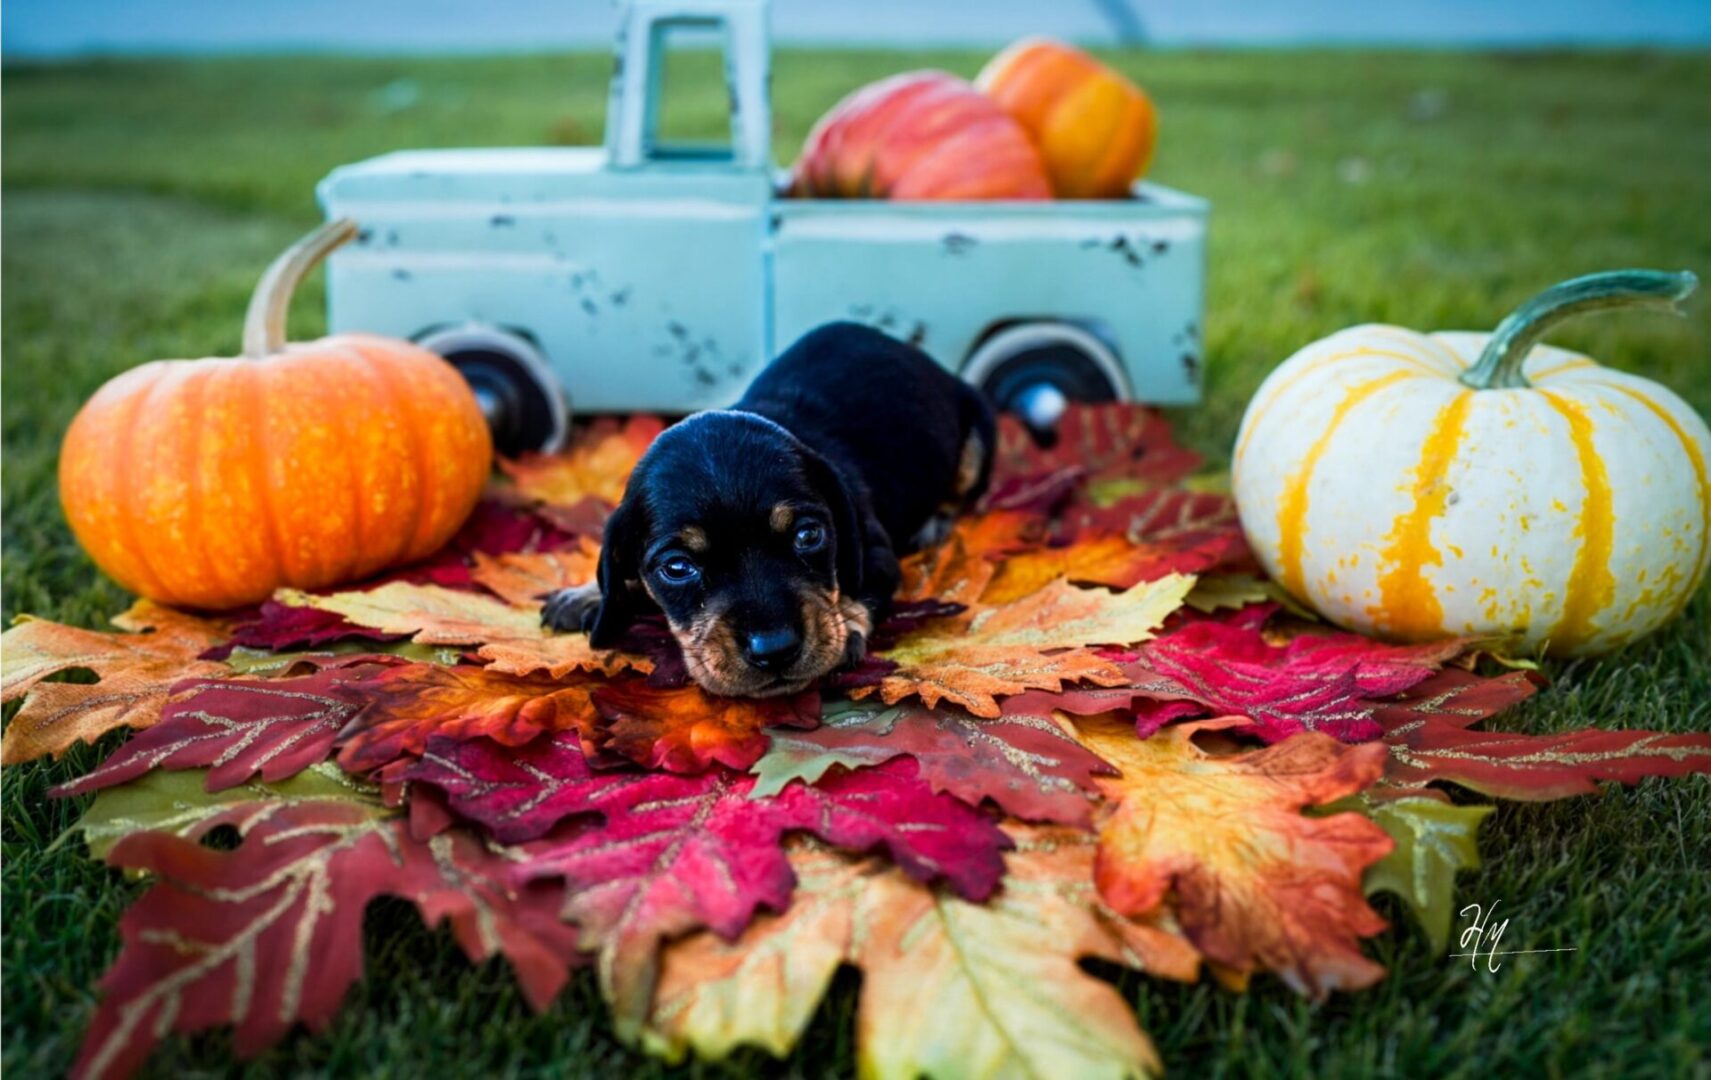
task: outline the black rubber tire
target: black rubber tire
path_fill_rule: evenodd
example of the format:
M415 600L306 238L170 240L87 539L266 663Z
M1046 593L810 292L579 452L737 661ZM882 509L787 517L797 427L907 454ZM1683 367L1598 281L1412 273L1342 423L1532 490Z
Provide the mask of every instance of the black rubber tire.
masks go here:
M1014 411L1017 398L1027 388L1043 383L1050 383L1072 401L1089 402L1106 402L1118 400L1118 392L1100 366L1081 349L1071 344L1059 342L1025 349L1003 360L983 381L982 388L999 411Z
M512 458L526 452L552 448L563 437L559 428L561 412L554 409L552 395L556 394L556 388L543 385L535 372L517 356L504 350L491 348L465 348L442 354L463 376L475 393L488 420L496 453Z

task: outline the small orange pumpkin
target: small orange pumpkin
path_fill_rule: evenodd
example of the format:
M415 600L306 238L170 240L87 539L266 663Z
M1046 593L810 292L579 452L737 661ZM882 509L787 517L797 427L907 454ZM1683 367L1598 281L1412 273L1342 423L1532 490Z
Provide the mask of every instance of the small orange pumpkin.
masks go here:
M63 509L77 539L98 565L124 587L156 601L197 608L228 608L264 599L279 587L318 588L359 578L428 555L446 542L471 512L491 468L491 438L476 399L457 372L441 358L407 341L352 333L291 345L284 341L284 319L294 287L334 248L357 234L354 221L331 221L283 253L262 277L247 312L241 358L157 361L129 370L106 383L74 418L62 444L59 478Z
M865 86L843 99L816 124L794 169L793 194L806 197L910 200L1049 199L1051 188L1037 150L1017 122L963 80L941 71L908 72Z
M1125 77L1075 47L1045 39L1028 39L1014 44L992 59L979 74L976 84L1024 127L1040 150L1055 193L1060 198L1125 198L1133 181L1147 171L1157 138L1156 110L1147 95Z

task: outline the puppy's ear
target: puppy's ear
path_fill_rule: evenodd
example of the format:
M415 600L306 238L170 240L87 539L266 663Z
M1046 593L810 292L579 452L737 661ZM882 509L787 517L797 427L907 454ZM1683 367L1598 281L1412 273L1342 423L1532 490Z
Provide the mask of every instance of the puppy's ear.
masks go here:
M606 521L597 575L602 600L589 629L589 644L597 648L611 648L639 614L636 599L627 583L638 578L642 546L645 540L645 527L640 509L632 500L625 498Z
M802 450L809 482L827 504L833 520L837 580L840 592L846 596L857 596L863 584L863 571L866 537L862 518L857 508L855 495L840 473L827 460L805 445Z

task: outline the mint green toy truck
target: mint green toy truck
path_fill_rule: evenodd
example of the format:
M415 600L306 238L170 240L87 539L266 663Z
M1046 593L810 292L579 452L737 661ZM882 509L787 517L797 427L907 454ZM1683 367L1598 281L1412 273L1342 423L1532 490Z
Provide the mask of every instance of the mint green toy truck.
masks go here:
M402 151L337 168L318 185L323 211L362 223L361 239L331 258L328 317L333 331L362 330L414 339L456 363L477 390L503 452L556 448L566 436L569 411L689 413L733 402L762 364L801 334L829 320L858 320L909 341L1035 423L1048 425L1067 399L1192 403L1199 395L1207 202L1152 183L1136 184L1131 198L1103 201L921 203L786 198L771 158L767 0L627 0L622 4L604 147ZM723 51L731 137L719 145L687 145L660 138L663 58L691 41Z

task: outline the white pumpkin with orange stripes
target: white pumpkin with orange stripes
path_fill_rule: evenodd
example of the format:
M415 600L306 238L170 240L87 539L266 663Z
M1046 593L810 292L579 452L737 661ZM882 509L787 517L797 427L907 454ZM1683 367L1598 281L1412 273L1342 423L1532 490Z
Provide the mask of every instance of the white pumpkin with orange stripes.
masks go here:
M1270 375L1246 411L1234 455L1234 492L1249 541L1268 572L1298 598L1345 627L1406 641L1468 634L1503 638L1519 649L1577 656L1611 649L1658 628L1683 609L1711 562L1711 431L1686 403L1663 386L1537 342L1556 321L1593 309L1676 305L1696 284L1692 274L1618 270L1565 282L1524 304L1493 333L1423 333L1374 324L1348 329L1300 350Z

